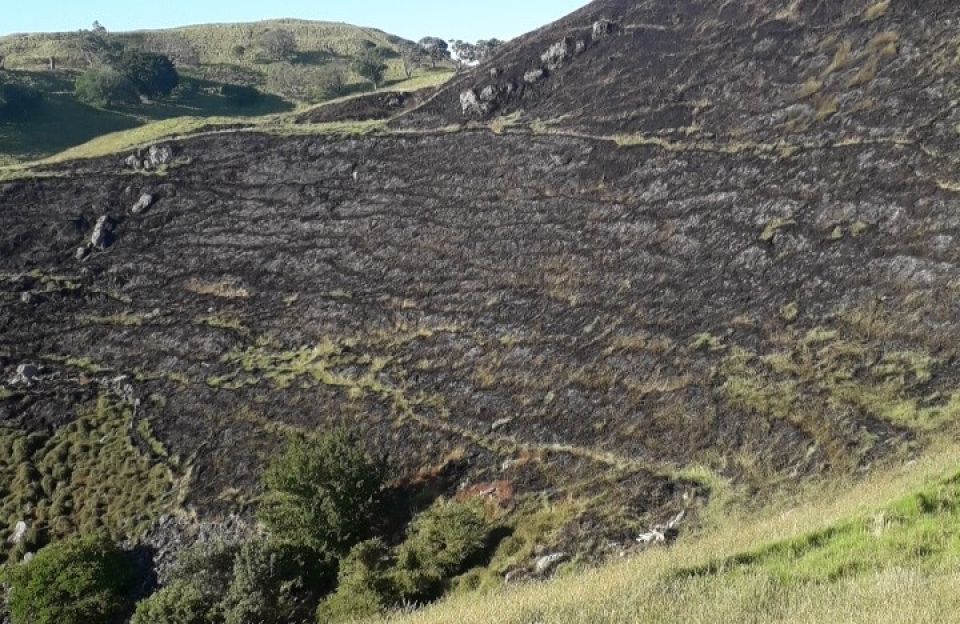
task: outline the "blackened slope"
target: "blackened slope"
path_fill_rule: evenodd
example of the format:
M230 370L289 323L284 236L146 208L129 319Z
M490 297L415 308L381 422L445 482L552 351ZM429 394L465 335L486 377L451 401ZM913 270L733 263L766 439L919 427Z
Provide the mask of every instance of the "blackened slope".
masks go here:
M407 126L442 126L523 111L529 121L540 120L550 128L602 135L638 135L663 137L684 144L699 142L782 142L800 144L858 138L868 140L919 137L944 147L954 138L957 52L953 23L960 17L960 7L951 2L848 0L838 1L742 2L650 0L600 0L554 24L509 43L497 57L448 84L437 97L396 123ZM496 96L483 114L462 111L461 95L471 90L479 96L489 87ZM557 43L567 50L553 61L541 57ZM523 76L543 68L546 77L529 83ZM593 28L601 20L611 20L611 26Z

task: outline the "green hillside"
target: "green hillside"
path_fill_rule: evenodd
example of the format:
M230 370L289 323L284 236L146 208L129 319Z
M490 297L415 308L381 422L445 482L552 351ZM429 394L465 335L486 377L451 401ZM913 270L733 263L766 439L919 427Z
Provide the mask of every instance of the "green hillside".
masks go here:
M383 88L413 88L440 83L449 75L449 68L417 68L409 79L404 70L397 50L408 41L381 31L344 24L295 20L279 20L256 23L201 25L165 30L105 34L106 39L127 49L147 51L167 55L176 63L182 85L169 97L132 106L104 109L85 105L74 96L74 80L91 65L82 49L79 33L18 34L0 37L0 56L4 57L4 70L0 70L0 84L11 83L36 89L43 95L43 103L23 119L0 121L0 164L10 164L43 158L110 133L136 128L154 121L176 118L234 117L247 118L293 110L299 106L321 103L332 98L329 86L332 74L338 74L344 82L339 95L347 96L372 90L371 84L353 72L352 65L359 54L373 46L385 52L387 67ZM277 29L289 32L296 42L296 50L280 61L263 49L264 35ZM255 103L237 103L223 96L223 85L238 85L256 88L261 94ZM55 70L50 69L50 59L55 59Z

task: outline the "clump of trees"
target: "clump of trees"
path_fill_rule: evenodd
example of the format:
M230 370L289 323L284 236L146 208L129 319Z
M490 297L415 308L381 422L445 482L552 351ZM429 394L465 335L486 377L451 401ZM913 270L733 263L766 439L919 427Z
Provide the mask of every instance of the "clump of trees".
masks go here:
M108 542L92 538L71 540L49 546L41 550L32 560L9 569L3 576L3 582L9 586L8 598L9 616L12 624L88 624L92 622L109 622L128 611L130 604L129 596L135 581L134 567L130 557Z
M109 66L100 66L88 70L79 76L75 83L75 92L78 99L90 105L107 108L135 104L139 101L139 95L131 80L117 70Z
M425 37L417 43L425 52L427 57L430 61L433 68L436 68L436 65L446 60L450 60L451 54L449 46L447 42L441 38L437 37Z
M239 543L204 543L181 555L166 585L135 606L130 604L135 578L130 556L105 541L77 540L47 546L31 562L15 565L1 580L8 585L11 624L74 624L112 621L133 614L131 624L301 624L342 621L373 615L404 604L436 599L488 549L493 525L482 503L440 500L413 518L402 534L383 524L386 462L369 457L354 436L342 430L317 438L296 437L264 473L265 491L258 514L266 533ZM398 534L402 540L387 541Z
M110 107L137 103L140 97L152 98L169 96L180 83L180 78L172 60L164 54L126 49L119 43L112 40L103 26L96 22L91 30L81 31L78 35L78 46L90 65L89 69L79 76L75 84L76 95L82 101L95 106Z
M464 66L479 63L484 61L493 55L496 50L504 43L498 39L490 39L488 40L481 40L475 43L458 40L453 41L451 45L451 49L454 54L458 70Z

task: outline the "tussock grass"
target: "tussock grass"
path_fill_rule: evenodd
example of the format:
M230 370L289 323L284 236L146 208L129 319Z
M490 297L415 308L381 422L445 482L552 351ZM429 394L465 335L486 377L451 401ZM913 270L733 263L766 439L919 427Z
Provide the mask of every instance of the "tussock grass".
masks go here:
M79 534L105 534L117 539L138 536L158 515L177 506L181 479L165 461L162 445L149 433L148 425L139 426L139 434L156 456L142 454L132 437L132 415L130 409L101 398L95 406L75 421L49 434L0 428L0 562L8 556L20 557L25 549L36 549L48 542ZM13 546L7 542L14 526L20 520L26 521L30 531L24 544Z

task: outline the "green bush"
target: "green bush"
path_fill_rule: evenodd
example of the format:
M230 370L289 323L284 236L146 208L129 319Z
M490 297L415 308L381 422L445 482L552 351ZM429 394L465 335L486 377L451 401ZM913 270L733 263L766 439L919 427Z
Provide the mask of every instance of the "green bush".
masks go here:
M79 76L75 85L75 93L81 101L94 106L105 107L113 107L125 104L135 104L140 101L135 87L132 82L117 70L105 66L88 70Z
M117 62L116 67L134 86L139 93L148 97L167 96L177 87L180 81L179 76L171 60L164 55L135 51L127 51L122 54Z
M264 479L266 490L260 510L260 518L276 540L317 552L340 556L368 535L374 519L384 474L383 464L372 460L359 445L357 438L339 429L317 440L298 437L291 442L285 452L267 469Z
M325 562L315 554L293 546L251 540L242 546L234 562L232 578L222 603L225 624L247 624L251 622L262 624L283 624L308 620L316 602L312 594L317 590L327 588L330 579L324 579L324 573L315 573Z
M9 586L8 601L12 624L91 624L106 623L122 615L130 605L129 595L134 582L133 564L127 554L104 540L87 538L65 541L43 548L32 561L14 566L5 573L4 580Z
M218 543L199 546L184 553L172 573L172 582L139 605L132 624L246 624L252 622L260 624L283 624L311 621L320 592L331 590L333 564L316 553L299 547L255 540L238 545Z
M464 571L470 560L480 554L486 547L491 528L486 519L483 506L479 502L461 503L440 499L431 507L416 517L408 529L408 537L398 549L395 575L398 587L404 598L411 600L431 600L442 594L449 579Z
M360 619L370 617L383 612L397 602L398 598L390 572L390 551L381 539L372 539L355 545L341 563L338 578L338 584L336 592L321 603L317 611L317 620L321 623Z
M177 581L157 592L147 599L139 603L130 624L207 624L214 621L214 601L197 587L183 581Z

